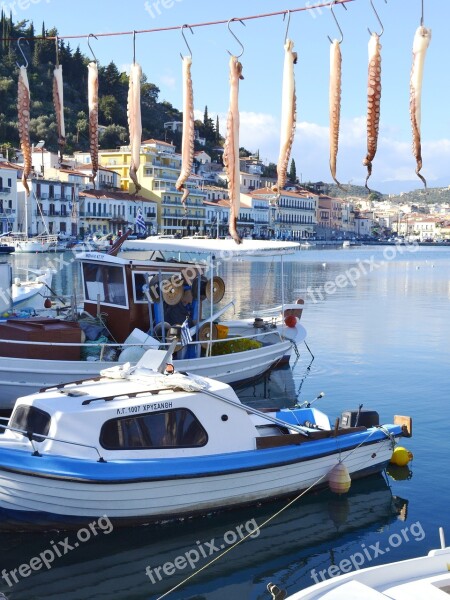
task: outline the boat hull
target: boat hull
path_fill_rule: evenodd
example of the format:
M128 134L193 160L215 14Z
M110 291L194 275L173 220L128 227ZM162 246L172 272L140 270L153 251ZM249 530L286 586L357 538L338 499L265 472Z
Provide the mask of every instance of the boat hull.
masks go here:
M69 361L26 359L6 357L0 357L0 410L9 410L13 408L16 398L22 396L27 395L42 388L98 376L101 370L117 365L117 362L94 361ZM282 362L285 356L289 354L292 345L290 341L284 341L276 344L266 346L256 349L226 355L178 360L174 362L178 371L191 373L215 379L224 383L233 384L256 378L260 376L272 367Z
M353 478L361 477L384 469L392 453L392 443L381 433L371 437L367 431L367 442L360 445L361 435L349 436L353 441L340 439L341 453L336 447L336 440L330 439L325 442L313 442L281 448L240 452L212 457L191 459L93 462L49 456L39 457L23 452L0 451L0 507L10 518L17 515L24 527L46 522L68 525L74 524L81 518L94 518L105 515L117 524L126 524L171 519L253 504L292 494L327 482L327 474L342 459Z

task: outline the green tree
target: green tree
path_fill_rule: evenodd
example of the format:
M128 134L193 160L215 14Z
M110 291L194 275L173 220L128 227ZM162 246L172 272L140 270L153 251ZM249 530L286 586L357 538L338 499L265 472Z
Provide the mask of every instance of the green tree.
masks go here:
M295 184L297 181L296 169L295 160L293 159L292 158L289 173L289 181Z

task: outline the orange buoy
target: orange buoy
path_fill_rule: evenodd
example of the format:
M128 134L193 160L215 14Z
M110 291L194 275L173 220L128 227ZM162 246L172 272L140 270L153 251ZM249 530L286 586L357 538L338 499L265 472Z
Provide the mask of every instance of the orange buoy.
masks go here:
M289 315L285 317L284 321L286 326L291 328L295 328L297 324L297 318L293 315Z
M328 475L328 481L330 489L335 493L340 494L347 493L350 488L351 484L351 479L348 471L345 465L341 461L336 465L335 465Z

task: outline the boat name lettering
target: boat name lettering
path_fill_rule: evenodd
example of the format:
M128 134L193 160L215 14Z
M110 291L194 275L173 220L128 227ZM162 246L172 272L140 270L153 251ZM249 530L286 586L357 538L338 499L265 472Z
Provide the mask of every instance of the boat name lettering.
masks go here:
M167 409L172 408L172 402L161 402L153 404L147 404L143 405L131 406L124 407L117 409L117 415L134 414L147 412L151 411Z

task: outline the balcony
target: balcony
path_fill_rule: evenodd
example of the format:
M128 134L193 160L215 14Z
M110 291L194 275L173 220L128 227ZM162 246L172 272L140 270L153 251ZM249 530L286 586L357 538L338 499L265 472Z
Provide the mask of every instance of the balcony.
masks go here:
M0 195L7 195L11 193L11 188L9 187L0 187Z
M90 218L105 219L109 219L113 216L111 212L102 213L102 214L95 213L91 211L80 211L79 216L81 217ZM125 218L121 216L117 217L114 215L114 219L123 219Z

